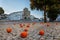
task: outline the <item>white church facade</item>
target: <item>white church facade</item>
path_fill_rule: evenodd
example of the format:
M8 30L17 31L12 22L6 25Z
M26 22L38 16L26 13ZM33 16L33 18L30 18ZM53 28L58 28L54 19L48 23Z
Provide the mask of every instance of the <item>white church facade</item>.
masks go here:
M39 19L32 15L31 15L29 10L27 9L29 8L24 8L23 11L19 11L8 14L6 14L6 19L1 19L4 20L19 20L22 21L20 20L26 21L24 20L31 21L39 21ZM5 14L4 13L4 15L5 15Z
M30 11L26 8L24 8L23 11L14 12L8 15L7 19L10 20L18 20L26 18L30 18Z

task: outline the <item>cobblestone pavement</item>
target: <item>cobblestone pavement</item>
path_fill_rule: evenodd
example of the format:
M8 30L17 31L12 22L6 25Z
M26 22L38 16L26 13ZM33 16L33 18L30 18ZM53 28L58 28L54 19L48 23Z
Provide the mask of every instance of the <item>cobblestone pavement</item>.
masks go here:
M33 26L33 23L10 23L6 22L7 23L0 23L0 40L60 40L60 23L55 24L57 23L49 23L49 26L47 26L47 23L35 23ZM24 31L24 30L28 24L30 24L30 26L28 30L28 36L26 38L22 38L20 37L20 33ZM6 30L7 27L11 27L12 28L12 32L11 33L7 33ZM39 35L39 31L42 29L43 29L45 33L43 36ZM18 25L20 24L25 24L22 28Z

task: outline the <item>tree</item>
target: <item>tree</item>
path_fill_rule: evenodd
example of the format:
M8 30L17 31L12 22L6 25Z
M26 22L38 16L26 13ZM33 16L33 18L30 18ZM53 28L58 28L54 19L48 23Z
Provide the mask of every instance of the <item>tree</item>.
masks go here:
M1 6L0 9L0 17L1 15L0 20L3 19L7 18L6 14L4 14L4 10Z
M2 7L0 7L0 15L5 13L4 12L4 11Z
M55 10L51 9L53 10L49 10L47 14L47 16L50 20L49 21L51 22L55 20L56 20L57 17L59 12L57 11L59 10Z
M54 9L59 9L60 7L59 6L60 4L59 4L60 3L59 0L30 0L31 9L33 10L33 9L41 10L42 11L43 10L44 11L44 22L48 21L46 20L46 14L50 10L50 7L51 9L54 7ZM58 7L57 6L58 6ZM57 7L57 8L56 8Z
M40 10L44 10L44 22L46 22L46 11L45 0L30 0L31 4L30 3L32 11L34 9Z
M60 1L58 0L52 0L52 6L50 3L49 11L48 9L47 16L50 20L51 21L57 20L56 19L58 15L59 13L60 15L59 11L60 13L59 9L60 11Z

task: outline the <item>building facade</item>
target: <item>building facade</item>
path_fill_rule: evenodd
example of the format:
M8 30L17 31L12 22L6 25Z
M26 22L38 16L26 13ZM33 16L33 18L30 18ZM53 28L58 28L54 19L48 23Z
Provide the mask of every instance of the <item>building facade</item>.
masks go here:
M24 8L23 11L17 11L17 12L14 12L7 15L6 15L5 14L0 16L0 18L4 18L4 19L1 20L39 21L40 20L32 15L30 15L30 11L28 10L28 8ZM6 16L6 18L4 18ZM4 16L5 15L5 16Z
M8 15L7 20L17 20L26 19L30 18L30 11L26 8L24 8L23 11L19 11L11 13Z

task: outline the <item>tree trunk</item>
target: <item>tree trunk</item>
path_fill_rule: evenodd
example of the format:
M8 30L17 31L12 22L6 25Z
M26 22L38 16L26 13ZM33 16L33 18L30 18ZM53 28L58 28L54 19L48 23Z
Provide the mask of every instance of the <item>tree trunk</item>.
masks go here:
M46 13L44 11L44 22L47 22L46 17Z
M46 6L44 6L44 22L46 23L47 22L46 15Z

